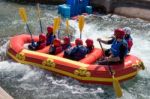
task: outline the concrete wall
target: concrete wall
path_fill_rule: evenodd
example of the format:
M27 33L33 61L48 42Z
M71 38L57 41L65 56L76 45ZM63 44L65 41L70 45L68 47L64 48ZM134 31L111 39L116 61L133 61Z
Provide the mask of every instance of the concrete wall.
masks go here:
M109 12L111 11L112 0L91 0L90 4L95 8L95 9L104 11Z
M149 20L150 22L150 0L113 0L112 4L112 8L111 8L113 12L113 13L129 17L140 18L147 20Z
M91 0L91 5L94 7L99 8L103 8L104 6L104 10L105 8L107 12L110 12L114 10L115 8L120 7L135 7L139 8L150 9L150 0Z
M112 13L121 15L129 17L141 18L143 19L150 20L150 0L91 0L91 4L94 8L99 9L101 9L107 13Z
M94 10L101 11L108 13L113 13L122 15L130 17L140 18L148 20L150 20L150 0L90 0L90 5L92 5L94 9ZM35 3L40 2L38 3L53 4L61 4L66 2L66 0L8 0L11 1L19 2L28 3Z

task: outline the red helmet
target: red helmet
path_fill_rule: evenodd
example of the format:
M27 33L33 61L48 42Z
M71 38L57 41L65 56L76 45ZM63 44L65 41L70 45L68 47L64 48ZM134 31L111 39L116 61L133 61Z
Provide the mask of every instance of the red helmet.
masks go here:
M44 42L46 41L46 35L42 33L39 35L39 41Z
M70 38L66 36L62 39L64 40L64 44L70 44Z
M117 29L115 29L114 34L117 39L120 38L118 39L123 39L123 38L125 35L125 33L123 29L119 28Z
M53 46L59 47L57 46L61 46L61 41L58 39L54 39L53 44L55 45Z
M79 38L78 37L75 41L75 44L78 45L83 45L83 41Z
M49 33L53 33L53 26L48 26L47 29L48 34Z
M86 42L86 44L88 47L93 46L93 40L91 39L87 39Z

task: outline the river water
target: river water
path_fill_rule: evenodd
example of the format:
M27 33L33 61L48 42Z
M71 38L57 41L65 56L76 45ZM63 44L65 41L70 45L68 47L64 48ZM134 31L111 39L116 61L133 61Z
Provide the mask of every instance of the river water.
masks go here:
M14 35L19 34L26 32L26 28L20 18L18 14L18 8L25 7L27 11L28 15L28 23L33 34L38 34L40 31L39 24L37 20L36 9L36 5L26 5L13 3L0 0L0 86L2 87L11 95L16 99L116 99L115 94L112 87L110 86L99 85L83 84L73 79L56 75L42 69L37 68L27 65L20 64L15 62L11 59L7 57L6 52L8 42L10 37ZM121 99L150 99L150 82L149 84L150 78L150 49L149 51L150 43L150 23L142 20L138 19L127 18L115 15L111 17L108 15L91 15L86 18L86 22L83 31L82 35L84 40L87 38L93 38L95 46L99 47L97 40L96 42L97 37L105 38L113 34L113 30L118 27L123 27L127 26L132 28L132 36L134 40L134 45L132 51L131 49L131 54L137 56L142 59L144 63L146 68L144 71L140 71L136 77L128 81L121 83L122 90L124 95ZM57 16L57 7L49 5L40 5L42 11L41 20L45 31L46 29L45 27L52 23L54 17ZM77 26L78 25L76 21L69 21L72 27L76 30L75 37L79 37L79 30ZM102 45L105 47L110 47L108 46Z

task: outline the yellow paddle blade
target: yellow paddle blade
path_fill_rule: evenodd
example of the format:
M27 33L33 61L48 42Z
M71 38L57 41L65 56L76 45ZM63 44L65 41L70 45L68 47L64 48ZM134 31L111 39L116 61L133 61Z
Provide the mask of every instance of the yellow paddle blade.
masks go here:
M58 25L57 27L58 23L58 19L56 18L54 18L53 27L53 34L56 34L57 29Z
M57 31L60 27L61 19L59 16L57 19Z
M56 31L60 28L61 18L59 17L55 18L54 19L53 32L53 34L56 34Z
M68 34L69 32L69 22L67 18L66 20L66 30Z
M84 25L84 16L79 16L78 19L79 17L78 21L79 19L79 24L78 24L80 32L82 32Z
M112 79L113 77L113 84L114 90L116 94L116 95L119 99L122 95L122 91L119 83L117 79L113 76Z
M26 23L27 21L27 16L25 8L19 8L19 14L21 18L23 21L24 22Z
M40 18L40 14L41 10L40 12L39 2L37 5L37 10L38 18Z

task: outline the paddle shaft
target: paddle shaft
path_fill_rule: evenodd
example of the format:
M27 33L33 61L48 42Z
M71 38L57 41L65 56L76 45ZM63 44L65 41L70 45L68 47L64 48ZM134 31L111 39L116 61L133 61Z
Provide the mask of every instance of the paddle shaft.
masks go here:
M82 39L82 33L80 31L80 39Z
M40 17L40 12L39 3L37 3L37 9L39 21L40 25L41 33L43 33L42 24Z
M32 42L33 40L32 34L29 28L29 25L26 23L27 28L29 33L30 33L31 38Z
M40 17L39 19L40 25L41 33L43 33L42 24Z
M99 42L99 43L103 53L103 56L105 56L105 53L102 45L100 41ZM112 69L111 68L109 64L108 65L108 61L107 63L108 67L111 74L112 76L113 74Z
M70 38L69 35L69 22L67 18L66 21L66 31L69 38Z
M104 50L100 41L99 42L99 43L103 53L103 56L105 56L105 54Z

